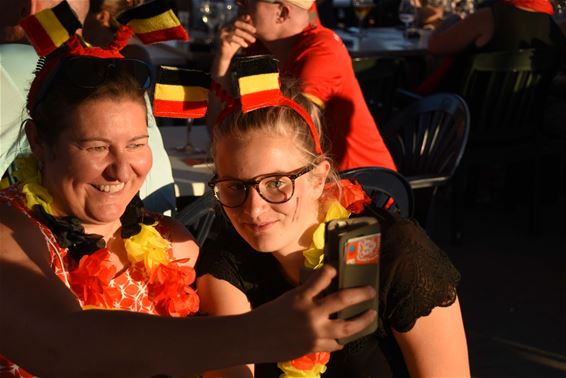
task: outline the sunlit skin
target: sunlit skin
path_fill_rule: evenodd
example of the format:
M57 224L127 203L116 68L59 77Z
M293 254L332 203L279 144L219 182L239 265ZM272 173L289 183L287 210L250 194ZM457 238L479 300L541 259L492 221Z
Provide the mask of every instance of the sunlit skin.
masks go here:
M271 252L283 256L307 248L311 241L313 225L318 224L319 208L319 200L321 193L321 184L315 184L321 179L313 176L325 171L325 162L314 170L296 179L294 196L288 202L280 204L271 204L260 197L256 190L251 189L245 203L237 208L225 208L226 213L239 234L255 249L262 252ZM257 132L252 132L244 139L224 136L216 143L216 167L219 178L232 178L247 180L264 174L290 172L305 166L308 161L296 146L296 142L292 138Z
M255 37L256 37L265 42L276 40L279 36L274 34L275 30L273 26L277 19L277 12L273 12L280 6L276 3L270 3L262 1L252 0L247 0L240 6L242 13L249 16L243 18L255 28Z
M59 215L74 215L82 221L88 233L105 227L108 231L98 231L103 235L118 228L120 223L119 219L128 203L139 190L152 164L152 155L149 147L145 106L128 99L108 100L91 100L80 105L71 116L70 122L71 126L62 132L54 146L44 146L39 149L43 166L42 174L43 184L54 197L53 207Z

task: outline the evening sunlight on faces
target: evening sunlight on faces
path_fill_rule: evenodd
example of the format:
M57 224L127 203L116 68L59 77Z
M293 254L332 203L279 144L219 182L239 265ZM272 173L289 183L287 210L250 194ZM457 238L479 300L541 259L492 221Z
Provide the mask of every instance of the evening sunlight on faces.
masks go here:
M254 189L248 189L247 199L241 206L233 208L224 208L234 227L251 246L260 251L287 254L307 247L300 243L305 230L318 223L319 201L328 162L322 162L311 171L295 179L293 196L286 202L278 204L269 203ZM216 166L219 179L232 179L247 180L263 175L293 172L306 166L308 161L292 138L257 132L251 132L242 139L226 136L217 141Z
M118 220L130 200L139 190L152 164L152 155L149 147L145 107L140 103L129 100L106 100L91 100L80 105L71 117L70 122L71 126L62 132L56 145L45 149L43 175L44 185L54 197L54 208L62 214L73 214L86 224L94 224Z

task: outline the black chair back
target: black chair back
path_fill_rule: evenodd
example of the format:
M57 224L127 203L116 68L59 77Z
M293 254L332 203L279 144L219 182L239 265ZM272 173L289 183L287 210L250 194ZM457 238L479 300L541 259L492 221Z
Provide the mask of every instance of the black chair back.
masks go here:
M178 221L185 225L195 238L195 239L200 248L206 239L217 216L217 204L212 191L207 191L204 195L199 197L179 211L175 216Z
M536 134L537 126L541 121L542 111L549 85L556 71L558 59L555 51L544 49L526 49L514 51L482 53L476 55L470 60L469 67L459 92L468 104L472 116L471 141L485 142L501 142L506 144L515 140L532 140Z
M415 217L430 234L432 231L434 206L439 186L446 184L453 176L462 158L468 138L470 125L470 115L465 101L458 95L443 93L422 98L414 102L404 109L388 122L382 129L382 135L400 173L406 177L415 192Z
M345 179L354 179L358 181L372 200L374 206L381 208L387 208L388 210L397 212L404 217L410 217L413 213L413 193L409 184L402 175L389 169L381 167L362 167L340 172L340 178Z
M432 187L441 182L446 181L453 175L462 157L468 139L470 124L470 115L465 101L457 95L445 93L421 98L404 109L388 122L382 129L382 135L400 173L404 175L412 184L412 188L426 186L426 179Z

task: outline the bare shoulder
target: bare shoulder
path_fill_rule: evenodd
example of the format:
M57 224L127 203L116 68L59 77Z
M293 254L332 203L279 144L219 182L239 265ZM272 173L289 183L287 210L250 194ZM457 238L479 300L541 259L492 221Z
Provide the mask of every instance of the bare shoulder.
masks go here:
M1 202L0 207L0 261L16 263L26 266L46 267L49 263L49 254L44 236L38 226L22 212L7 204Z
M176 259L189 258L189 265L194 266L198 257L199 252L199 248L193 236L183 224L171 217L164 216L160 221L170 232L170 240L173 246L173 253Z
M481 46L489 41L493 33L493 17L491 8L482 8L476 12L444 29L440 28L432 34L429 40L429 50L432 54L441 55L451 55L460 53L473 44L477 46Z

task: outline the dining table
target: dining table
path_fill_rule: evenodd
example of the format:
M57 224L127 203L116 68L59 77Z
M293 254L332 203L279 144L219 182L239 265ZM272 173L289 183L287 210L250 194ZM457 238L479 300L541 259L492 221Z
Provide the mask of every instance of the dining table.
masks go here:
M332 29L344 42L352 58L364 57L387 56L407 57L422 56L427 54L428 41L432 31L425 29L414 29L408 34L400 27L372 27L363 30L364 37L360 37L358 28ZM190 31L191 39L188 41L170 41L144 46L150 55L151 63L157 66L162 65L180 66L205 70L209 68L214 56L214 51L207 44L200 30Z
M409 57L426 55L428 51L428 41L432 31L425 29L416 29L412 30L408 33L401 27L372 27L363 30L363 35L361 38L358 28L334 29L334 32L342 39L352 58L384 56Z
M213 165L210 158L209 147L210 140L206 125L193 125L190 134L190 141L197 151L187 151L184 147L187 140L187 125L179 126L160 126L159 129L163 139L163 143L170 160L174 182L176 197L202 196L205 192L209 190L207 183L213 176Z

